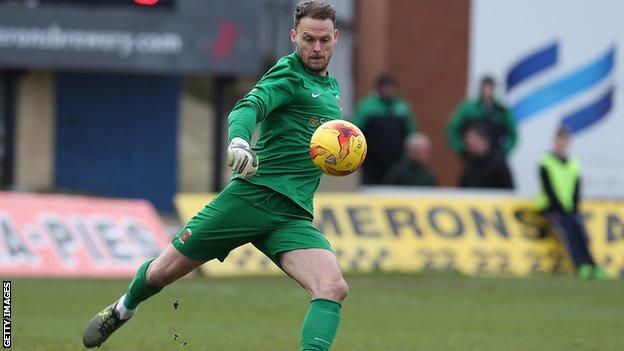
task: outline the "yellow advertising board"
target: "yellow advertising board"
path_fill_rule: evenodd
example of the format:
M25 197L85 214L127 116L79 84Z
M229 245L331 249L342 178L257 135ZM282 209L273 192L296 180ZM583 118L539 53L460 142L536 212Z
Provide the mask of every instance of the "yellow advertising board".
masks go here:
M345 272L372 272L377 271L410 272L429 270L455 271L467 274L496 274L525 275L533 273L548 273L571 272L571 263L556 237L548 228L542 217L535 213L531 201L506 197L449 195L437 196L433 192L427 195L357 194L317 194L315 202L315 224L331 243ZM601 202L587 201L582 206L583 216L590 239L592 252L596 260L613 277L624 276L624 202ZM273 273L280 270L251 245L246 245L231 252L224 264L214 261L202 267L208 275L247 275ZM177 208L183 220L188 220L213 197L209 194L179 194L176 199Z

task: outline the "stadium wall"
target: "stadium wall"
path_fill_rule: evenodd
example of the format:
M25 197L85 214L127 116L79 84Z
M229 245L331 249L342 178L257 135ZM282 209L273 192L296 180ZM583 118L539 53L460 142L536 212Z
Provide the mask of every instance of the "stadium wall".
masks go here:
M159 210L169 211L173 209L171 199L177 188L176 178L176 145L180 78L176 76L162 76L68 73L56 74L56 141L55 184L58 188L121 197L150 199Z
M240 7L232 7L227 0L212 1L210 6L199 0L179 0L173 8L153 9L132 4L92 6L86 2L25 5L21 2L0 3L0 68L18 72L18 85L16 93L16 128L7 131L17 144L8 151L15 160L6 170L11 176L2 182L7 188L31 191L61 191L149 199L162 211L173 210L172 197L178 189L208 191L206 187L189 189L187 178L206 176L212 163L208 157L198 162L186 158L178 164L177 156L189 148L179 148L178 144L186 145L199 132L209 135L213 125L204 125L188 138L188 134L177 135L179 101L184 102L184 112L192 111L191 118L210 121L212 111L206 111L206 104L190 102L188 98L182 98L180 76L197 74L205 77L253 75L259 71L258 14L262 4L253 0L241 1ZM162 80L173 76L175 88L164 93ZM199 147L209 149L214 147L201 137ZM176 180L181 172L185 179L181 187Z
M65 154L57 155L57 93L59 93L57 83L57 72L49 71L28 70L19 74L17 81L16 122L14 160L14 182L11 186L14 190L47 192L56 189L73 192L104 194L88 187L74 187L70 184L58 184L55 180L55 172L77 175L81 172L66 168L56 170L58 160L66 158ZM212 162L210 131L213 123L213 105L208 101L199 99L183 88L178 95L168 97L173 104L179 104L179 109L171 114L171 139L154 140L149 143L170 143L176 154L172 156L170 170L165 174L173 179L177 179L177 185L172 191L170 196L176 191L208 191L212 182L212 174L210 170ZM134 106L136 111L130 115L122 115L121 110L109 114L129 122L138 117L138 107ZM78 135L99 129L94 123L81 123L85 131L77 131ZM145 93L148 99L153 99L149 92L134 91L133 95ZM112 101L110 108L116 108L118 101ZM115 143L113 138L101 145L103 149L108 142ZM68 151L66 143L61 153ZM77 120L69 118L74 125ZM109 91L119 91L117 87ZM63 94L74 94L70 91ZM109 173L114 171L108 167ZM203 79L211 81L209 77ZM58 126L64 128L69 126ZM133 78L138 79L139 75Z
M444 138L446 125L450 114L460 101L465 98L467 79L470 16L470 1L454 0L441 2L434 0L358 0L356 4L355 26L358 35L355 47L356 98L361 98L370 90L376 76L381 73L388 72L395 76L398 82L400 94L407 99L413 108L420 129L429 135L432 141L433 152L432 163L443 185L457 185L459 164Z
M624 9L624 3L619 0L604 0L590 6L584 1L553 0L502 1L473 0L472 5L473 20L471 27L470 68L470 86L474 87L483 74L493 75L499 82L499 92L513 110L518 126L518 145L510 156L510 162L517 189L521 194L535 194L539 188L536 166L542 154L552 148L553 135L560 125L565 124L573 133L570 152L582 162L583 196L595 198L624 198L624 160L619 152L624 148L622 134L624 127L624 88L624 77L621 73L624 68L624 39L624 24L620 15ZM530 26L525 25L528 17L531 22Z
M55 136L55 101L52 94L55 90L54 73L43 71L31 71L24 73L19 81L17 99L16 117L15 184L17 189L38 190L49 190L53 185L55 144L54 140Z

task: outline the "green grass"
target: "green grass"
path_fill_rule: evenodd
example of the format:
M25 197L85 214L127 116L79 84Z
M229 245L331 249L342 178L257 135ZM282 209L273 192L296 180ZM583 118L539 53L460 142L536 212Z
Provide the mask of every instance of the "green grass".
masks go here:
M622 282L583 281L568 277L539 277L522 279L476 278L442 275L376 275L348 277L351 293L344 305L341 328L332 351L382 350L386 351L443 350L496 350L624 350L624 295ZM189 279L176 283L142 305L138 314L107 341L99 350L139 350L276 351L297 350L300 324L307 308L307 294L284 276L275 278ZM20 280L13 280L13 350L82 350L81 333L89 317L123 294L127 281L75 280ZM172 308L176 298L182 302L178 309ZM173 333L180 335L174 342Z

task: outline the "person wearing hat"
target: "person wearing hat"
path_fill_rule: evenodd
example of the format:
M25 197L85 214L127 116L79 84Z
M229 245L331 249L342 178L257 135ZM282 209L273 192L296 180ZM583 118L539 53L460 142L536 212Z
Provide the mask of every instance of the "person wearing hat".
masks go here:
M475 124L480 124L486 129L489 136L491 148L494 153L499 153L502 157L506 157L513 149L517 142L517 138L516 123L511 111L498 100L494 97L495 87L495 81L491 76L486 76L481 79L479 97L473 100L467 100L461 103L452 116L447 127L446 136L451 149L463 159L466 155L466 146L464 140L464 134L469 128Z
M406 100L399 96L396 83L393 77L384 73L377 78L374 90L359 102L355 110L353 121L362 131L366 137L368 146L368 152L366 160L363 165L363 184L381 184L389 168L402 157L404 148L404 141L407 136L417 130L416 122L412 110Z
M579 213L579 205L581 182L580 162L567 154L572 133L567 127L563 126L557 130L554 138L553 151L542 156L539 163L539 170L541 190L538 199L538 209L544 216L568 252L577 270L577 275L584 279L594 278L603 280L607 277L605 271L597 265L590 252L586 231Z

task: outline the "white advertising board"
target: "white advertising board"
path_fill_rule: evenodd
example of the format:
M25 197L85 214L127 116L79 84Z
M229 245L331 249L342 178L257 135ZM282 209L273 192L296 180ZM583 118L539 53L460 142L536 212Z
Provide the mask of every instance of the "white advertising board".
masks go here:
M486 74L494 75L498 83L497 90L499 97L513 109L518 126L519 138L518 145L509 158L518 191L526 196L538 192L537 165L540 155L551 149L553 135L558 126L565 124L574 131L571 153L580 159L583 171L583 195L591 197L623 198L624 194L624 117L624 78L623 74L624 54L624 21L620 18L624 10L624 1L604 0L592 2L580 0L518 0L512 1L472 0L469 81L469 91L472 96L477 93L479 79Z

